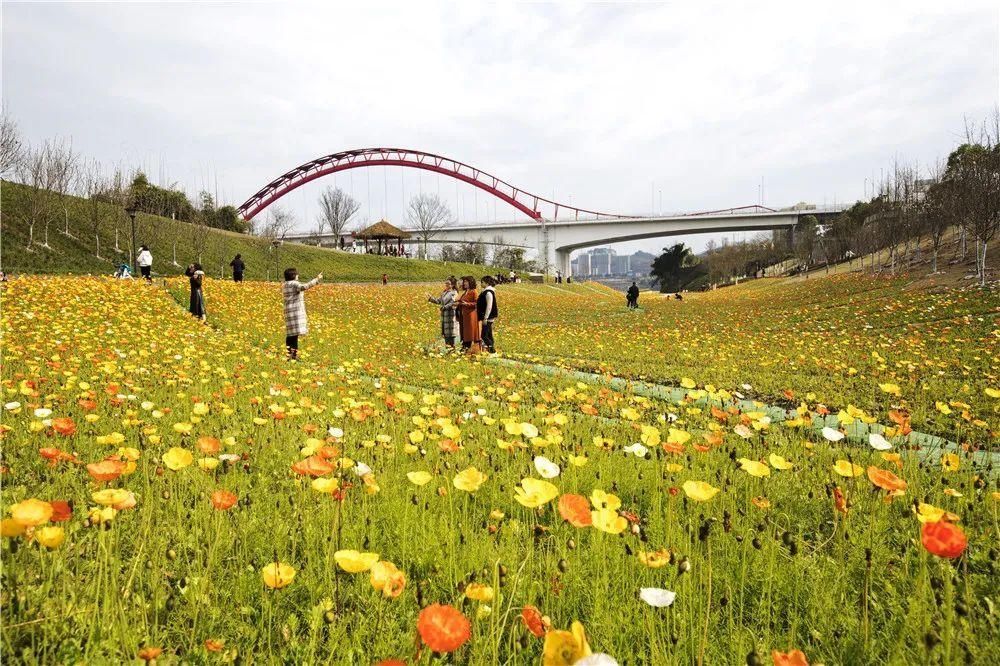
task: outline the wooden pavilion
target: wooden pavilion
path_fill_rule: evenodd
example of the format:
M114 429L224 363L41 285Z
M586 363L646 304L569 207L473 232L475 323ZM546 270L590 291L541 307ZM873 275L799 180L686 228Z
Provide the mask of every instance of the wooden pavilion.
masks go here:
M377 253L381 255L386 253L391 245L395 245L400 256L404 255L404 250L402 241L410 238L411 234L396 227L384 219L353 234L355 238L363 240L365 244L365 252L369 252L369 241L377 242Z

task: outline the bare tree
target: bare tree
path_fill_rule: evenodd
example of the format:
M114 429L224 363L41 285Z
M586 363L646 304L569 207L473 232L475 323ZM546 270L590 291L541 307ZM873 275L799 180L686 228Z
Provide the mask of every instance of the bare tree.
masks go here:
M63 140L56 140L51 143L48 160L49 178L50 189L57 199L64 214L65 227L63 233L69 237L68 203L72 188L77 176L79 163L79 154L74 152L71 142L67 142ZM45 226L45 241L44 246L48 248L48 232L50 217L46 217Z
M257 236L273 241L283 241L286 235L292 230L295 225L295 220L292 214L276 205L273 205L269 208L267 217L264 222L254 229Z
M340 236L352 217L360 208L359 202L339 188L328 187L321 195L319 200L321 212L319 222L319 233L322 234L324 228L329 228L330 232L334 237L335 245L339 247Z
M49 153L49 145L47 141L43 146L34 148L29 146L25 151L23 157L17 164L18 180L27 187L27 204L25 214L25 220L28 226L29 236L26 247L27 251L33 251L35 225L46 219L49 205L51 172L48 159Z
M0 117L0 177L8 177L16 173L18 165L23 156L23 147L18 128L16 122L4 111Z
M94 237L96 241L96 257L101 260L99 236L103 205L101 198L108 186L108 179L104 176L101 164L95 161L85 163L79 176L82 184L82 192L86 198L87 219L89 223L88 237Z
M428 242L434 238L444 226L450 223L452 216L448 206L435 194L421 194L410 199L408 211L408 217L410 224L414 226L423 246L423 256L426 260L428 254Z

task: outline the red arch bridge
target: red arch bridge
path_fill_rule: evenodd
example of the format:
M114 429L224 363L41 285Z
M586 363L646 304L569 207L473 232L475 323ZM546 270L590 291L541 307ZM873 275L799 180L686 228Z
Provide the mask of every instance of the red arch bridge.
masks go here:
M275 178L244 202L238 209L243 218L249 221L274 202L300 186L322 177L349 169L388 166L419 169L448 176L487 192L532 218L529 222L493 224L455 225L435 230L429 237L418 230L408 229L414 236L413 242L450 243L476 241L535 250L549 270L570 274L569 258L573 250L616 242L709 232L754 231L794 227L800 215L809 214L829 215L840 210L776 210L756 205L677 215L635 215L608 213L567 205L523 190L478 168L441 155L401 148L367 148L338 152L309 161ZM337 244L340 239L327 235L288 235L287 240L331 244Z

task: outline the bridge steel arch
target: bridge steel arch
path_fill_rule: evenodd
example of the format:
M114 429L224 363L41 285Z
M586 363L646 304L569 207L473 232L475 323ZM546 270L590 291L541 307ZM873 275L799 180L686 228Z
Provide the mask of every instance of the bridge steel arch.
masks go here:
M396 166L421 169L451 177L483 190L507 203L536 221L558 220L560 211L579 220L581 215L598 219L621 219L635 216L611 214L570 206L527 192L477 168L450 158L421 151L399 148L364 148L335 153L309 161L283 174L263 187L240 206L238 211L245 220L249 221L268 206L293 190L315 179L347 169L380 166Z

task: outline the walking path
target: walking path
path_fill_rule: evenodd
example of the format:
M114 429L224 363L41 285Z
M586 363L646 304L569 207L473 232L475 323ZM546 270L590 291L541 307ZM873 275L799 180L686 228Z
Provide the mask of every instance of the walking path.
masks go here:
M564 377L593 384L601 384L618 391L626 391L676 404L688 395L689 390L681 387L630 380L618 377L562 368L501 357L489 357L488 362L530 369L541 374ZM916 451L922 460L937 463L943 451L959 451L957 443L938 436L915 431L902 438L895 437L890 440L895 448L904 447ZM763 411L774 423L797 418L795 410L745 399L734 399L730 401L712 400L707 395L693 402L697 405L736 406L742 411ZM844 427L846 441L861 443L868 447L868 435L872 433L883 433L887 427L877 423L868 425L855 418L854 423ZM981 450L972 453L972 462L989 470L1000 469L1000 452ZM835 413L824 416L812 414L811 429L818 432L826 426L837 430L840 426Z

